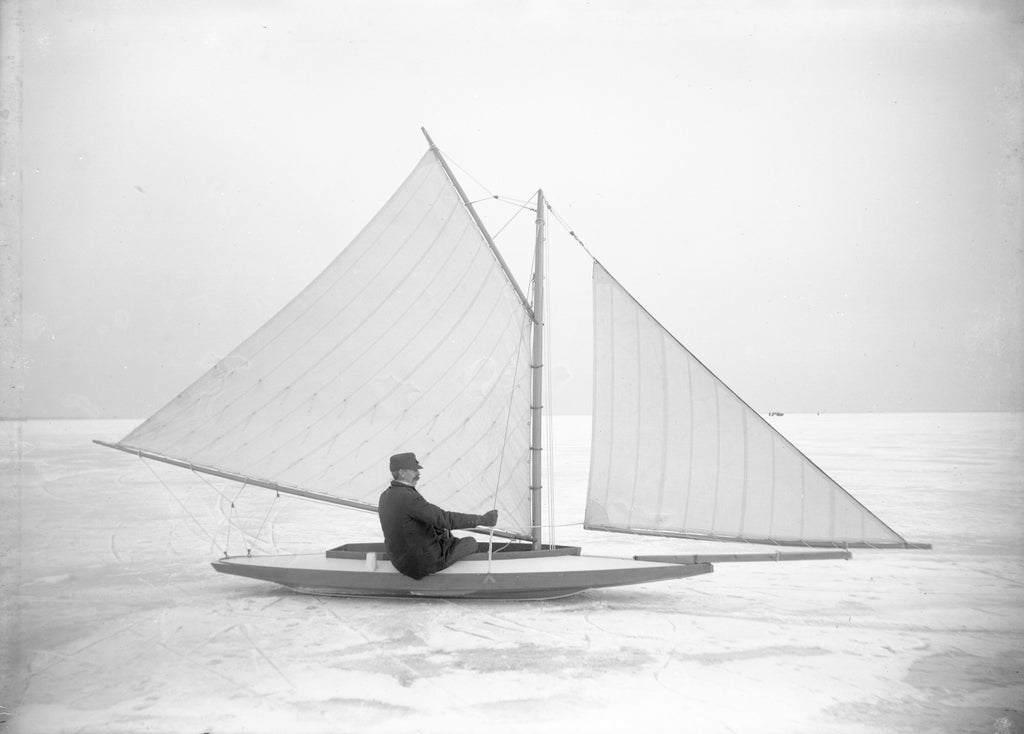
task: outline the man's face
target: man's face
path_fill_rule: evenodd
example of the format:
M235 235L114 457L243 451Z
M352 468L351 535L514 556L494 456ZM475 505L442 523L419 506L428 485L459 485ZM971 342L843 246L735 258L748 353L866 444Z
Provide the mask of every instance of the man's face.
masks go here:
M400 472L403 481L404 481L415 486L420 478L420 471L417 469L402 469Z

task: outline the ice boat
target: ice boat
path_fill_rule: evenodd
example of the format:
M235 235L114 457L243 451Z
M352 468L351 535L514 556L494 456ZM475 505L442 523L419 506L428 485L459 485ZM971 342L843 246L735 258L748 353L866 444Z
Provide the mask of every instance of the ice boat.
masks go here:
M579 548L549 546L542 541L541 464L546 201L538 190L532 298L527 298L438 148L427 135L428 151L375 217L313 282L231 353L122 440L103 445L214 476L313 500L371 511L388 480L388 456L414 450L427 468L420 490L428 500L449 510L477 513L493 506L500 511L496 535L517 542L473 557L417 582L394 571L381 545L347 545L311 556L235 556L216 560L215 570L316 594L548 599L592 588L659 581L709 573L712 561L849 557L849 547L927 547L909 543L844 490L734 393L642 307L594 258L594 391L592 449L584 527L592 530L828 549L780 553L605 558L583 555Z
M410 596L537 600L565 597L591 588L628 585L691 576L710 572L713 565L704 561L682 563L581 555L579 548L568 546L548 546L534 550L532 543L507 545L496 553L478 552L446 569L417 581L400 574L388 561L384 543L344 545L321 554L226 558L212 563L218 571L277 583L303 593L342 596Z

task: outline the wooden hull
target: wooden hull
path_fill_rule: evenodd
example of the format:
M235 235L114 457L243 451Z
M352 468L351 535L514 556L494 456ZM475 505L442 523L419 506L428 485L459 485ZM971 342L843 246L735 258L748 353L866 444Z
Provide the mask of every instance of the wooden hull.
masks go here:
M322 554L226 558L212 563L216 571L276 583L302 593L337 596L424 597L539 600L569 596L587 589L647 583L708 573L714 569L709 563L684 564L649 562L626 559L578 555L574 553L516 553L504 559L497 553L490 562L485 554L478 553L442 571L418 581L401 574L386 560L363 553L334 553L334 557Z

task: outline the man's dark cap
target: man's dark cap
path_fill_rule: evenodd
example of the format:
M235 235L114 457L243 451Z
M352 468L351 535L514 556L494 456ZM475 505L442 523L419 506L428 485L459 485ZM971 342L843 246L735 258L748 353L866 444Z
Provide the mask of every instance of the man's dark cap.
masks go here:
M390 457L390 471L396 471L402 469L420 469L422 468L413 452L396 454Z

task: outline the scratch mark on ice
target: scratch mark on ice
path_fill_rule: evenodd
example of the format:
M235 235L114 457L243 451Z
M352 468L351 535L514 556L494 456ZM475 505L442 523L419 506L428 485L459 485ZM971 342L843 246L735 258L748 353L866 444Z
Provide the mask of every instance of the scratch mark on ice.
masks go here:
M238 625L238 629L250 644L255 651L272 667L289 686L294 689L295 687L291 681L281 670L263 651L253 640L244 625Z
M116 536L123 526L124 522L119 522L116 528L111 533L109 537L109 549L112 555L119 564L123 565L124 561L118 553L115 546L115 542Z

